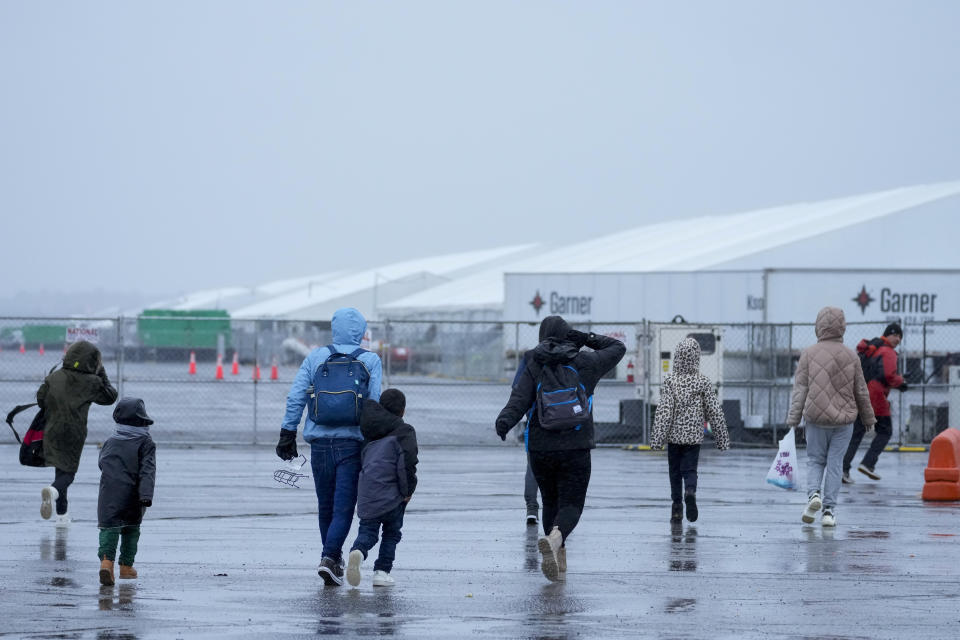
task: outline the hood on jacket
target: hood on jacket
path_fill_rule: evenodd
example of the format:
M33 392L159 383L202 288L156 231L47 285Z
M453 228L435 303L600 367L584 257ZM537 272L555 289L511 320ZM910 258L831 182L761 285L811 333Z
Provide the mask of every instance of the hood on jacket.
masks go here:
M144 402L141 398L125 397L118 402L113 413L113 419L117 424L138 427L146 427L152 425L154 421L148 415L145 410Z
M342 308L335 311L332 317L331 324L333 343L338 344L360 345L367 327L367 322L361 313L356 308Z
M386 409L376 401L367 399L364 403L360 424L361 433L366 440L371 441L381 439L389 435L397 428L403 424L403 420Z
M570 326L561 316L553 315L545 318L541 323L539 329L539 341L541 342L548 338L553 338L564 341L571 328Z
M818 341L841 341L845 333L846 325L844 313L840 308L834 307L824 307L818 314L815 327L815 330Z
M63 368L68 370L94 374L98 373L101 365L101 354L98 348L90 342L84 341L79 341L72 344L65 353L63 359Z
M674 372L679 375L688 374L695 374L699 373L700 362L701 358L701 348L698 342L694 338L688 337L680 341L676 347L674 353Z

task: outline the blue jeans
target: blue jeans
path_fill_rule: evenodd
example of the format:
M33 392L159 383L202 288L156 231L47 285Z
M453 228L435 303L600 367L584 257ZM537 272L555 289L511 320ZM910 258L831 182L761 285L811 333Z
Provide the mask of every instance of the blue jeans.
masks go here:
M401 532L405 510L407 502L402 502L398 507L377 518L360 520L358 534L351 550L359 549L366 559L369 550L377 544L381 524L383 529L383 533L378 556L373 569L389 573L392 569L397 544L400 542L402 536Z
M361 460L362 441L343 438L329 438L311 442L311 463L318 503L318 519L323 547L322 555L338 561L342 561L342 549L351 525L356 504Z

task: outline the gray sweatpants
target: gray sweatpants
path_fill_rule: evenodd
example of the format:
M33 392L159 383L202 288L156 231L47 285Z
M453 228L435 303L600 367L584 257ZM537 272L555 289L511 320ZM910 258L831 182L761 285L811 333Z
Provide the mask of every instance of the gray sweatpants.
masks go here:
M807 477L808 497L822 488L823 507L835 507L842 481L842 468L843 458L852 436L853 424L839 427L822 427L806 423L807 459Z

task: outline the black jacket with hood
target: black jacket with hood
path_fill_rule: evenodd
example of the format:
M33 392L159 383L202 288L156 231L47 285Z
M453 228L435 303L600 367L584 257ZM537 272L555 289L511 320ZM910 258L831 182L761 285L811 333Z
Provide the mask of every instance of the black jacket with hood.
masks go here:
M414 428L373 400L366 400L362 411L360 428L366 442L361 457L361 469L358 486L357 514L360 519L375 519L396 508L406 498L412 496L417 485L416 467L418 463L418 447Z
M37 400L40 408L44 410L46 424L43 443L46 465L71 473L76 473L87 434L87 420L90 404L111 405L117 400L118 392L110 383L101 361L101 354L96 346L86 341L78 341L69 347L63 358L63 367L48 375L37 392Z
M147 428L154 422L144 413L142 400L135 398L124 398L118 404L113 416L119 426L116 433L105 441L99 456L99 465L101 476L98 500L98 526L103 527L117 527L138 525L142 522L143 508L152 505L156 472L155 445Z
M551 316L544 319L540 327L540 344L524 355L523 370L518 373L510 398L496 420L496 431L502 438L532 408L536 400L537 385L540 369L545 364L569 364L577 370L588 397L593 396L596 385L602 377L622 359L626 350L623 343L615 339L591 333L585 345L594 351L582 351L567 338L571 328L561 316ZM580 429L561 431L546 431L540 427L537 412L532 411L528 423L528 451L558 451L596 448L592 416Z

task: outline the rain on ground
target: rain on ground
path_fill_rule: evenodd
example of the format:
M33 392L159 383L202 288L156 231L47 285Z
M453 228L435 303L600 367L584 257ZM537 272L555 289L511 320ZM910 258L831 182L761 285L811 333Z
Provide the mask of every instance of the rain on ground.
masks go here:
M420 485L408 512L393 574L398 582L393 589L373 589L369 559L360 588L324 587L316 572L320 547L313 487L285 488L272 480L279 463L270 447L159 447L156 499L145 520L137 562L140 578L101 588L97 580L96 448L88 445L71 496L72 527L61 532L39 517L39 493L53 470L18 467L14 445L0 448L0 637L74 638L383 636L405 638L906 638L956 637L960 548L957 544L958 504L924 504L920 499L925 453L886 453L880 460L881 482L864 479L842 491L836 530L801 525L802 496L763 484L773 451L704 451L700 469L700 520L671 530L665 455L604 447L596 451L586 510L568 544L569 572L565 583L549 584L540 572L535 529L525 525L522 492L525 459L521 447L508 443L499 447L424 447L421 452Z

